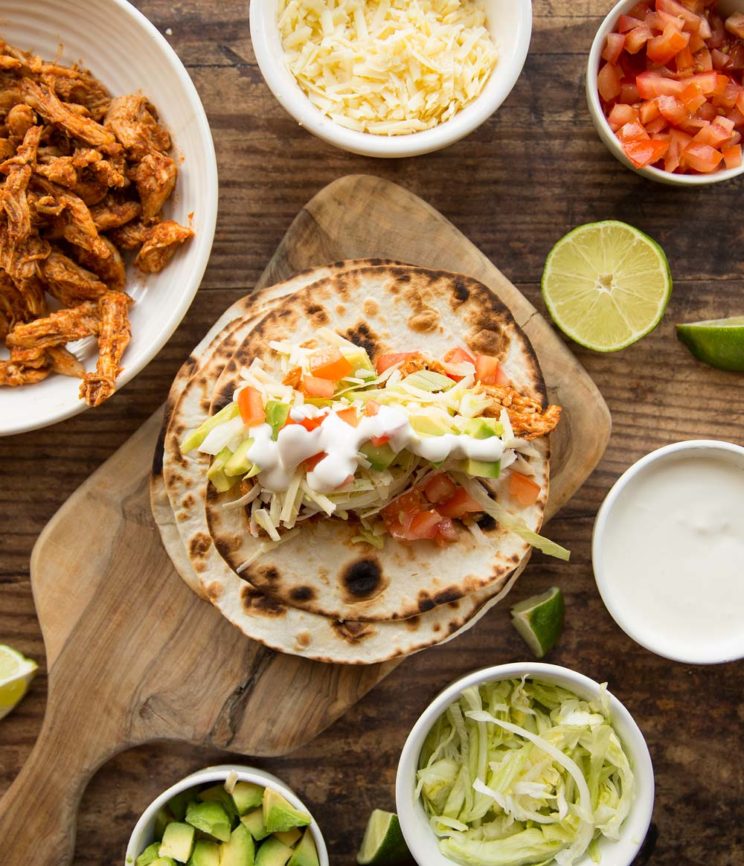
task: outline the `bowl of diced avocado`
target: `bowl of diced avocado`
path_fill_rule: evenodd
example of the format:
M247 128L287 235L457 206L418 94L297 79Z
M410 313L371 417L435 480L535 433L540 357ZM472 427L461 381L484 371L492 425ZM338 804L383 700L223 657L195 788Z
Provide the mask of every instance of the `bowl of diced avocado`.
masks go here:
M318 826L300 799L276 777L262 770L234 765L226 765L204 769L188 776L165 791L150 804L134 828L126 853L126 866L273 866L329 866L326 846Z

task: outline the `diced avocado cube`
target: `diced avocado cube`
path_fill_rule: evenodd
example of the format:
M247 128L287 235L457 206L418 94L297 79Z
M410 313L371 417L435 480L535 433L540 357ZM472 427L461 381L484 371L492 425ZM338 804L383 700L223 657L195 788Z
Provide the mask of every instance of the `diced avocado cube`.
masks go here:
M471 477L489 478L493 479L498 478L500 474L500 461L491 462L470 459L463 462L462 470Z
M195 430L188 434L186 438L181 442L180 449L183 455L198 447L202 444L209 432L221 423L231 420L239 415L239 407L237 402L232 402L206 421Z
M467 421L464 428L464 432L468 435L478 439L484 439L503 434L503 425L495 419L489 418L474 418Z
M440 420L427 415L412 415L409 419L410 424L415 431L420 434L438 436L451 432L450 427Z
M232 792L232 798L239 815L244 815L257 807L261 806L264 793L264 788L254 783L242 781L238 781L235 785Z
M163 807L156 813L154 833L157 840L161 840L163 836L165 829L170 822L175 819L167 807Z
M274 833L275 838L279 839L284 844L293 848L302 835L302 831L296 827L287 831Z
M282 832L297 827L303 827L310 824L311 819L308 814L296 809L280 794L271 788L267 788L264 795L263 804L263 817L266 830L270 833Z
M221 803L214 801L201 802L193 801L188 805L186 815L186 822L201 831L221 841L226 841L230 838L231 826L230 819L224 807Z
M402 384L408 385L422 391L429 393L444 391L451 389L455 384L454 380L442 374L428 370L420 370L409 375L402 380Z
M234 827L238 822L239 815L232 798L227 792L222 784L218 784L201 791L198 795L198 799L204 802L218 802L222 804L230 819L231 827Z
M255 866L286 866L293 852L291 848L285 845L274 837L270 837L259 847L255 862Z
M151 866L177 866L176 861L169 857L161 857L156 860L152 861Z
M236 483L237 479L228 477L225 473L225 467L232 456L232 452L228 448L224 448L213 460L208 470L207 475L208 478L219 492L225 492L230 489Z
M224 465L224 473L229 477L246 475L253 465L248 457L248 453L254 443L253 439L249 438L240 443L237 449L230 457Z
M259 841L263 840L270 834L266 827L264 821L262 808L259 808L241 817L241 821L251 834L255 841Z
M145 849L136 859L135 866L150 866L159 856L160 842L154 842Z
M178 822L170 822L165 830L159 851L159 858L168 857L185 864L191 856L194 846L195 828L189 824Z
M300 843L295 849L289 862L288 866L319 866L319 860L315 843L310 829L306 829Z
M392 464L397 456L395 451L387 444L376 446L369 441L361 446L360 451L369 461L372 469L376 471L384 471Z
M265 410L266 421L272 429L273 439L276 440L280 429L285 425L289 417L290 409L289 404L273 400L269 400L266 405Z
M188 789L174 796L168 803L169 810L177 821L183 821L185 816L187 805L193 798L193 789Z
M254 866L255 848L254 841L249 831L243 824L239 823L232 832L230 840L222 845L220 862L220 866Z
M220 862L221 844L219 843L206 840L197 840L190 860L188 866L220 866Z

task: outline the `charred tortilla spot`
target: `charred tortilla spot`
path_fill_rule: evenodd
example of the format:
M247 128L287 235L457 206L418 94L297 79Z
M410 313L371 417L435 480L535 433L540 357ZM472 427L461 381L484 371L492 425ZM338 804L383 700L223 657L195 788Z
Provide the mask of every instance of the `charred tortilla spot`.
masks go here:
M309 304L305 309L308 316L315 324L321 325L327 325L330 320L328 314L324 308L317 304Z
M455 587L449 587L449 588L442 590L434 595L434 601L437 605L454 602L461 598L463 594L460 590Z
M372 359L377 351L377 341L373 332L365 322L361 322L351 328L347 329L344 335L348 340L364 349Z
M240 546L240 539L226 540L218 537L215 541L215 545L222 558L229 562L230 557L234 549Z
M422 592L419 596L418 603L418 607L420 612L424 613L431 610L436 606L434 601L426 593Z
M315 598L315 592L312 587L302 586L293 589L290 594L291 599L296 602L305 602L310 601Z
M210 601L215 602L219 599L222 594L222 586L216 582L212 582L205 587L206 594Z
M184 498L182 502L183 507L188 509L192 508L195 504L195 499L191 493L188 493Z
M518 563L520 559L519 554L515 553L510 557L510 561L514 563Z
M483 514L477 521L479 528L485 532L493 531L496 527L496 521L491 515L487 514Z
M439 623L438 623L433 626L433 630L436 634L437 633L441 630L441 627Z
M251 614L261 614L274 617L286 615L286 608L279 602L259 592L247 583L241 590L241 598L245 611Z
M343 584L351 597L355 599L368 599L379 593L383 587L382 573L378 561L370 558L357 561L347 568L342 577Z
M372 624L359 622L349 621L344 622L334 621L332 626L338 635L344 640L351 644L356 644L361 642L366 638L374 635L375 630Z
M363 303L363 308L364 312L368 317L372 317L376 316L379 312L379 304L375 299L371 298L366 298Z
M303 631L297 634L296 639L296 645L301 649L307 649L312 641L312 637L310 633L311 632Z
M344 316L346 313L346 308L343 304L339 304L336 308L336 311L339 316Z
M471 348L478 353L492 356L502 359L506 352L507 344L506 333L502 330L493 330L491 321L484 322L485 327L481 327L468 337L468 343Z
M190 541L189 546L189 550L191 557L197 557L204 556L209 549L212 542L211 538L204 533L197 533Z
M214 414L229 405L233 399L233 389L231 384L227 384L223 388L216 396L214 402Z
M274 583L279 580L279 571L273 566L259 568L257 571L257 576L270 583Z
M397 282L405 284L410 283L411 279L410 275L406 273L397 273Z
M432 309L424 308L422 311L415 314L408 319L408 324L411 329L418 333L429 333L435 330L439 324L440 318L438 311Z
M420 616L415 616L405 619L404 623L409 630L415 631L419 628L420 622Z
M470 292L463 278L457 277L454 282L453 290L456 298L462 303L466 302L470 296Z

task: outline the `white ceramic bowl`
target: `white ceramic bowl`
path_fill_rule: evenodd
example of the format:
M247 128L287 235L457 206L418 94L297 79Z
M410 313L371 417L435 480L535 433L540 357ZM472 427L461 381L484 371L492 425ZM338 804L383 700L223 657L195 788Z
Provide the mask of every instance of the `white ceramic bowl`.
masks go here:
M744 629L741 625L744 614L744 592L740 591L736 597L723 586L717 590L705 562L710 561L710 553L698 550L704 563L695 568L695 588L684 590L683 585L668 598L663 583L655 588L651 579L640 587L626 581L613 580L608 558L614 548L621 551L624 570L636 568L625 549L639 542L635 538L617 537L611 549L611 528L621 516L623 505L636 504L657 511L656 505L649 505L649 497L640 487L646 482L658 485L657 471L676 471L679 476L689 478L690 465L682 462L696 457L721 459L734 472L744 473L744 448L736 444L715 440L691 440L672 444L653 451L631 466L617 481L608 494L598 512L593 533L592 556L595 579L605 606L617 624L634 640L647 649L666 658L689 664L716 664L744 658ZM658 609L666 611L667 618L683 625L664 628L665 622L653 613ZM703 522L700 531L705 534L708 519L697 518L691 510L686 519L694 523ZM665 544L663 549L668 561L674 565L675 552ZM695 554L681 547L680 555L690 558ZM737 514L731 516L741 522L742 502ZM676 580L681 580L679 569L671 569ZM737 554L727 547L729 558ZM693 498L684 494L683 499Z
M283 783L273 775L263 770L236 765L219 765L195 772L173 785L157 797L146 809L135 826L129 841L126 853L125 866L131 866L142 851L154 841L154 831L157 812L163 806L174 796L190 788L206 784L224 782L230 773L236 773L239 780L258 784L278 791L294 808L310 812L300 799ZM330 866L325 841L314 817L310 827L317 850L320 866Z
M266 82L277 99L299 124L326 142L353 153L367 156L394 158L416 156L445 148L471 133L491 116L509 95L521 72L527 56L532 28L531 0L486 0L489 29L497 46L499 57L497 65L479 97L450 120L426 131L399 136L385 136L349 130L339 125L318 110L305 95L285 63L277 21L279 0L253 0L250 5L250 31L256 58Z
M418 863L428 866L458 866L440 852L437 838L431 828L423 806L415 791L419 755L429 731L448 706L457 701L465 689L487 682L529 676L564 687L585 699L597 698L600 690L598 683L583 675L563 667L536 662L500 665L474 672L450 685L429 705L414 726L402 750L396 779L396 805L402 831L409 849ZM630 812L623 825L621 838L615 842L604 840L600 843L601 866L629 866L644 842L651 820L654 798L654 774L650 756L643 735L628 711L614 695L609 693L611 720L623 744L636 777L637 793ZM594 861L586 855L576 866L595 866Z
M625 154L619 141L604 115L597 86L597 77L602 60L601 55L605 45L607 35L612 32L620 15L625 14L636 4L638 0L619 0L598 28L589 56L586 73L586 91L588 107L595 127L601 139L610 151L622 164L646 178L669 185L688 187L696 187L718 183L744 174L744 165L734 169L726 169L708 174L675 174L650 166L638 169L630 161Z
M188 226L190 213L195 236L160 274L144 275L130 267L126 291L136 299L131 311L132 339L123 358L124 371L116 384L120 389L147 365L166 343L186 313L201 282L211 249L217 214L218 184L214 148L204 109L191 79L168 42L134 6L123 0L3 0L1 13L3 38L17 46L53 60L61 45L63 63L81 62L117 96L141 90L156 107L173 138L180 171L175 194L166 206L166 216ZM54 374L39 384L15 389L0 387L0 436L21 433L60 421L88 408L78 397L78 380ZM71 345L88 370L95 369L96 347L93 338Z

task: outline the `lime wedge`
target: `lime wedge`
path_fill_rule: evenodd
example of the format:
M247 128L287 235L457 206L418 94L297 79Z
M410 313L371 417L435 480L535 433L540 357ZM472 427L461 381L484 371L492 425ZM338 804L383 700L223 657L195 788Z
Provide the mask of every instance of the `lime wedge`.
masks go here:
M381 864L381 866L396 866L396 864L409 864L414 862L407 848L400 826L397 815L381 810L374 810L369 818L360 850L357 855L357 864Z
M552 587L544 593L531 597L513 606L511 610L513 625L537 657L542 658L554 647L561 633L564 621L565 605L561 590L557 587Z
M697 359L718 369L733 371L744 371L744 315L730 318L704 321L677 325L676 330L679 338Z
M625 348L653 330L661 320L672 290L672 280L667 258L658 244L636 228L618 221L605 221L579 226L564 237L554 246L547 258L542 279L542 295L553 321L564 334L584 347L601 352L611 352Z
M0 720L16 707L26 693L29 685L36 673L38 666L35 662L26 658L15 650L5 645L0 645Z

